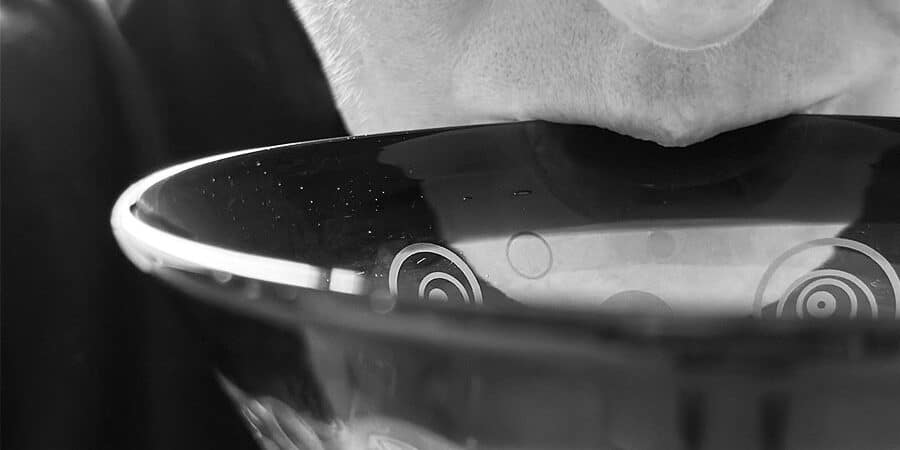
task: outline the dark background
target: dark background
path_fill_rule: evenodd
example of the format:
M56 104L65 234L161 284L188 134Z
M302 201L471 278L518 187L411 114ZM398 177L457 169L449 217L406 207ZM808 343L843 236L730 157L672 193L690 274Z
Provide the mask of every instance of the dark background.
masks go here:
M0 9L2 40L0 71L0 185L2 224L0 237L2 345L2 448L7 449L256 448L238 415L216 385L202 339L187 327L175 309L181 296L136 270L120 253L109 229L109 213L117 195L140 176L177 162L229 150L346 134L308 40L285 0L138 0L107 3L101 0L33 1L1 0Z

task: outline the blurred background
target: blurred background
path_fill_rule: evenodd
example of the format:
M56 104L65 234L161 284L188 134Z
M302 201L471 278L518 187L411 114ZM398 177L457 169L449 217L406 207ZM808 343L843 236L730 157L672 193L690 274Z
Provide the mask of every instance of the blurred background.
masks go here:
M110 231L109 214L116 197L137 178L174 163L228 150L346 135L314 53L286 0L1 0L0 5L0 157L2 300L2 412L2 449L108 449L256 448L235 410L219 390L200 337L192 333L174 310L180 295L140 273L121 255Z

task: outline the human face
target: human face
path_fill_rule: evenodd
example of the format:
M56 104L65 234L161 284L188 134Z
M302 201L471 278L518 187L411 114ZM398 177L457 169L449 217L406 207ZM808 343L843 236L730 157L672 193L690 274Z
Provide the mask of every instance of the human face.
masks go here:
M357 134L427 127L528 119L596 125L666 145L685 145L731 129L794 112L816 112L900 115L900 2L889 0L291 0L319 54L340 111L350 131Z

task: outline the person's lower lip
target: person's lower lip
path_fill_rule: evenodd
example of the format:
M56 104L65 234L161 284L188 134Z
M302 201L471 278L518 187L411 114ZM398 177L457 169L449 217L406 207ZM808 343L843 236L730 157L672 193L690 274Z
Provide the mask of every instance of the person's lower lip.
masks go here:
M733 39L745 31L762 16L774 0L758 0L736 1L713 8L702 5L682 5L686 2L673 2L669 0L633 1L611 0L598 0L611 14L626 24L633 32L661 46L681 50L697 50L723 44Z

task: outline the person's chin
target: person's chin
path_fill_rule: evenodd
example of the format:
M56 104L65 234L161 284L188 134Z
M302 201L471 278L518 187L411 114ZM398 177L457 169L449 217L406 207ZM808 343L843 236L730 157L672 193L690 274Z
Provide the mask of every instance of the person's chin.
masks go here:
M648 140L667 147L684 147L710 138L725 131L753 124L789 113L787 109L780 107L763 110L756 114L738 114L739 108L725 108L718 105L711 107L690 102L663 102L653 103L648 107L636 107L640 102L611 102L608 98L602 99L583 96L576 101L555 102L540 98L524 100L520 97L515 100L505 99L491 99L487 94L479 94L478 99L470 98L459 103L461 123L477 123L507 121L542 120L551 122L594 126L607 129L642 140Z
M487 107L478 108L471 104L457 108L424 109L420 107L394 105L388 108L379 108L382 113L369 115L361 114L358 110L349 115L344 115L345 123L352 134L360 135L420 129L537 120L568 124L594 126L607 129L642 140L651 141L666 147L684 147L710 138L723 132L783 115L783 111L774 111L770 114L761 114L755 117L736 118L721 114L699 114L686 107L676 111L661 107L648 109L640 113L626 113L621 110L609 111L604 108L580 107L538 106L516 110L502 107L511 105L515 102L498 102Z

